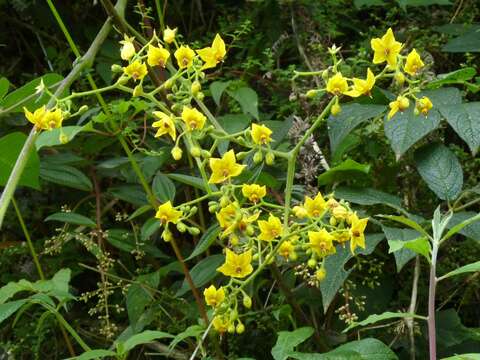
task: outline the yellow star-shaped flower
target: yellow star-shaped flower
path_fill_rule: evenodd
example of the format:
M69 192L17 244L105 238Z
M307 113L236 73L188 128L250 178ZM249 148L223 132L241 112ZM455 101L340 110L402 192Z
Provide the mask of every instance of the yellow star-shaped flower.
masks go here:
M425 96L420 99L417 102L416 108L417 108L419 112L426 116L427 116L428 112L432 109L433 105L431 101L428 97Z
M211 169L212 174L208 182L214 184L223 182L233 177L239 176L245 167L244 165L237 164L235 154L233 150L230 150L224 154L222 158L209 158L209 165Z
M175 125L171 117L168 115L160 111L156 111L152 114L160 120L154 122L151 127L158 128L158 130L155 135L155 137L159 137L163 135L168 134L172 139L174 142L176 139L176 130Z
M164 42L168 44L172 43L175 39L177 28L171 29L167 26L167 27L164 31L163 38Z
M198 130L203 128L206 121L206 117L199 111L195 108L190 108L186 106L184 106L182 112L181 117L184 122L185 122L186 126L189 131Z
M272 131L268 127L264 125L252 124L251 131L251 135L254 143L261 145L264 145L269 143L272 141L271 137Z
M175 51L174 55L177 61L178 67L181 69L188 68L192 66L193 62L193 58L195 57L195 53L192 49L187 46L181 46Z
M382 63L386 61L391 67L395 67L397 63L397 55L399 54L403 44L397 41L396 42L393 32L391 28L389 28L382 38L375 38L371 40L371 46L374 51L373 63L376 64Z
M266 186L261 186L257 184L244 184L242 187L242 192L243 196L251 201L251 202L256 203L264 197L266 196Z
M145 64L139 60L136 60L126 67L124 67L124 73L131 77L136 81L137 80L141 80L146 76L147 72L147 68Z
M421 59L420 55L417 53L415 49L414 49L407 55L406 62L404 68L405 72L412 76L416 75L421 68L424 67L424 63Z
M334 237L325 229L321 229L320 231L309 231L308 234L310 248L321 258L336 252L335 246L333 244Z
M353 255L355 248L360 247L365 249L365 238L364 231L366 227L368 222L368 218L359 219L355 212L350 217L351 226L349 231L350 237L350 248Z
M147 58L147 62L149 66L159 66L163 68L165 68L170 55L169 51L162 47L156 47L151 45L148 47Z
M312 217L317 217L319 216L326 210L327 206L326 202L323 197L321 193L319 192L314 199L313 199L308 196L305 197L304 206L307 216L311 218Z
M220 272L227 276L238 278L243 278L253 272L253 266L251 265L252 257L252 250L250 249L247 251L240 254L237 254L229 249L226 249L226 259L224 264L216 270Z
M260 234L258 238L265 241L271 241L283 234L283 230L281 222L279 218L273 215L269 215L268 221L262 220L258 220L258 225L260 229Z
M170 222L174 224L175 224L179 221L183 214L182 211L176 210L172 205L170 201L167 201L167 202L159 206L159 207L156 213L155 217L159 219L164 226L168 224Z
M125 33L124 38L124 40L120 41L120 44L122 44L121 51L121 58L124 60L128 60L136 54L135 48L133 43L134 39L134 37L128 37Z
M220 305L223 301L225 298L225 292L223 288L224 287L222 287L218 289L213 285L211 285L211 286L205 289L203 293L206 302L208 306L216 307Z
M214 67L223 60L226 54L226 49L225 44L223 40L219 34L216 34L211 47L207 47L196 51L200 58L205 62L201 69L206 69Z
M327 81L327 85L326 87L327 91L333 94L338 96L347 92L348 90L348 85L347 81L340 72L337 72L336 74Z
M390 119L399 111L403 112L405 110L409 107L409 99L403 96L398 96L396 100L392 102L389 103L390 110L388 114L387 118Z
M362 95L372 96L371 95L371 91L375 83L375 77L372 71L368 67L367 72L367 77L364 81L364 79L353 78L353 89L349 90L345 94L352 97L358 97Z

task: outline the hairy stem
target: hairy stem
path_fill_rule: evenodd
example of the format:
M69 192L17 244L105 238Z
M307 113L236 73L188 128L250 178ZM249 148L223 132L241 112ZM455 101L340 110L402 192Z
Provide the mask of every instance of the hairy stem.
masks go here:
M437 278L436 277L436 265L438 250L438 245L437 241L433 241L432 248L432 253L430 270L429 285L428 310L428 326L429 348L430 360L436 360L436 335L435 312L435 298Z
M413 314L415 312L417 300L418 290L418 282L420 271L420 258L418 254L415 260L415 264L413 280L412 286L411 299L409 308L408 312ZM414 319L407 319L407 326L409 331L410 351L410 356L411 360L415 360L416 356L415 352Z

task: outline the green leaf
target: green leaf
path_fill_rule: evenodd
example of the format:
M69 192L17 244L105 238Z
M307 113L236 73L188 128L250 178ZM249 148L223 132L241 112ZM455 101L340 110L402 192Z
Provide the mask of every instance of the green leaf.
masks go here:
M447 52L480 52L480 28L474 27L469 31L449 41L442 49L442 51Z
M7 78L4 77L0 78L0 102L7 93L9 88L9 86L10 84Z
M84 173L77 169L71 166L65 165L46 163L47 162L41 164L40 171L40 177L42 180L72 188L85 191L92 191L92 184L90 180Z
M12 171L18 157L27 138L25 134L19 132L15 132L6 135L0 139L0 186L5 186ZM37 152L33 149L32 149L25 167L20 178L18 185L21 186L25 186L39 190L40 188L39 180L40 162Z
M248 114L252 116L259 121L258 102L258 97L256 92L252 88L248 87L242 87L232 91L228 91L229 95L233 98L239 103L244 114Z
M217 269L222 263L223 265L225 259L224 255L216 254L207 257L203 259L194 266L190 271L191 277L196 288L200 287L204 285L210 281L218 274ZM175 296L179 297L191 290L186 280L184 280L181 287L177 292Z
M156 218L151 218L146 221L142 227L141 232L141 240L144 241L148 240L160 227L161 226L161 222Z
M221 232L221 228L217 225L212 225L212 226L208 228L202 236L200 240L197 244L191 255L186 259L185 258L186 261L190 260L199 255L205 252L216 239L220 233Z
M0 323L1 323L12 315L21 307L26 303L27 303L28 299L24 299L20 300L14 301L0 304Z
M437 79L433 81L428 84L428 88L437 88L444 85L453 84L462 84L469 80L470 80L474 77L476 73L476 69L472 67L468 67L460 69L444 74L438 74Z
M403 241L407 241L416 239L422 235L415 230L409 229L391 228L393 227L382 226L382 228L388 241L394 241L398 240ZM395 262L396 262L397 272L400 272L403 267L412 259L417 255L412 250L408 249L401 249L401 250L394 252Z
M320 287L324 312L326 313L330 304L334 298L340 287L341 287L352 270L345 270L344 267L348 260L352 258L352 255L349 248L338 246L336 248L337 252L334 254L325 258L325 267L327 274L326 278L320 283ZM384 239L383 234L370 234L366 236L366 248L356 252L357 255L367 255L371 254L380 241Z
M130 221L150 211L151 210L153 210L153 208L151 205L147 204L147 205L142 206L134 211L127 219L127 221Z
M411 250L416 253L423 256L430 262L430 256L431 248L430 243L427 238L421 237L413 240L404 241L400 240L392 240L388 241L389 247L389 253L393 253L405 248Z
M206 190L205 187L203 180L201 178L183 174L177 173L170 173L166 175L171 179L175 181L177 181L201 190L204 191ZM217 191L217 187L214 185L209 185L212 190L213 191Z
M114 197L119 199L130 203L137 206L143 206L148 204L147 198L145 193L143 189L140 185L127 184L121 185L109 188L108 192Z
M203 326L197 325L192 325L187 328L182 332L176 335L172 341L169 345L169 349L174 349L178 343L190 337L200 338L203 333L205 332L205 328Z
M459 212L453 214L451 219L447 226L451 230L443 237L442 241L443 241L458 233L475 240L480 242L480 222L474 217L479 215L475 212Z
M94 350L89 350L85 352L78 356L69 358L66 360L92 360L102 358L109 356L113 357L117 354L116 353L110 350L102 349L92 349Z
M218 117L217 120L225 131L230 134L238 132L248 127L251 120L250 116L243 114L229 114L222 116ZM220 140L218 146L219 151L221 155L227 151L228 151L228 147L230 142L227 140Z
M213 99L217 106L221 105L220 104L221 97L224 92L228 87L230 83L230 81L223 82L221 81L215 81L210 84L210 91Z
M369 205L384 204L390 206L394 208L401 208L401 200L399 197L371 188L340 187L337 187L334 192L336 197L347 200L352 203L363 205Z
M387 219L398 222L411 228L417 231L421 234L427 238L429 238L429 234L424 230L422 226L413 220L405 217L404 216L390 215L378 215L378 217L386 218Z
M442 358L442 360L480 360L480 353L470 353L468 354L455 355L447 358Z
M157 173L153 180L152 190L155 196L163 203L170 201L173 203L175 196L176 192L175 185L169 177L161 173Z
M478 262L471 263L469 264L456 269L440 277L440 281L441 280L454 276L470 272L476 272L480 271L480 261L476 261Z
M480 145L480 102L474 102L470 103L467 103L450 106L443 106L439 108L441 113L459 136L467 143L474 157L477 152Z
M44 220L47 221L57 221L70 224L81 225L92 227L96 227L96 223L94 221L87 217L83 215L71 212L58 212L49 216Z
M338 165L329 169L325 172L318 176L318 185L324 185L351 179L353 177L358 176L358 174L368 174L370 170L370 165L361 164L351 159L347 159Z
M137 241L134 237L132 233L124 229L108 229L107 241L113 246L130 254L134 250L142 249L149 255L161 259L168 259L169 257L161 251L160 251L158 247L153 245L149 243L141 243Z
M64 126L60 129L61 128L41 132L37 139L35 144L37 151L44 147L49 147L59 145L65 144L61 142L60 137L62 134L66 136L69 142L80 132L85 128L82 126Z
M138 276L134 283L130 285L126 297L126 302L127 312L130 324L135 327L138 320L145 310L147 306L154 301L154 296L151 289L157 289L160 279L160 275L158 271L155 272L148 274Z
M51 74L47 74L33 80L16 90L10 93L0 101L0 111L11 107L10 112L22 112L24 107L31 111L32 111L46 104L51 97L46 94L35 94L36 90L35 88L39 85L42 79L44 83L49 88L53 85L58 83L63 80L63 76L53 73ZM67 94L66 92L60 96L60 98Z
M364 326L374 324L380 321L392 319L403 318L413 318L424 319L426 318L412 313L394 312L385 312L381 314L374 314L370 315L364 320L358 322L354 322L346 328L343 332L347 332L354 328L360 326Z
M437 345L442 349L450 348L457 345L462 345L466 342L470 342L476 345L480 342L480 335L477 329L469 328L463 325L459 316L454 309L446 309L448 310L438 311L436 315Z
M335 116L330 116L327 121L331 152L334 154L337 150L342 141L346 138L349 133L362 123L367 121L372 118L379 116L386 110L386 106L383 105L361 104L354 103L350 104L342 105L342 109L341 113Z
M306 340L311 337L314 331L313 327L303 327L292 331L282 331L278 332L278 337L275 346L272 348L271 353L274 359L275 360L284 360L289 359L290 353L294 351L295 347L302 343Z
M417 7L419 6L440 5L452 5L452 4L451 0L397 0L398 3L401 8L405 11L407 6Z
M167 333L159 331L146 330L141 333L134 335L127 340L123 344L123 349L124 351L120 354L126 354L135 347L139 345L149 343L156 340L168 337L174 337Z
M442 144L428 144L417 150L414 156L417 169L423 179L431 190L442 200L454 200L461 191L463 184L463 174L461 166L455 154Z

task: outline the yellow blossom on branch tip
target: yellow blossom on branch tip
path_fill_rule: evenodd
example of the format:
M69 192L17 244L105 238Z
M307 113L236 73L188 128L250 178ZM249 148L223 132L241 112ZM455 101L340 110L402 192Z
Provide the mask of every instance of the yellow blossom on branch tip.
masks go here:
M167 44L168 44L172 43L175 39L177 28L171 29L167 26L168 27L164 30L163 39Z
M209 164L212 174L208 182L212 184L220 183L225 181L233 177L239 176L245 167L245 165L241 165L236 162L235 154L233 150L229 150L220 158L209 158Z
M182 211L176 210L172 205L170 201L167 201L167 202L159 206L159 207L156 213L155 217L160 220L163 225L165 225L169 223L170 222L174 224L175 224L179 221L183 214Z
M404 68L405 72L412 76L416 75L420 69L424 66L424 62L422 61L420 56L416 51L414 48L407 56L406 61Z
M327 83L326 90L334 95L338 96L347 92L348 90L348 85L347 81L340 72L337 72L334 76L329 79L328 79Z
M403 112L405 110L409 107L409 99L403 96L398 96L396 100L392 102L389 103L390 110L388 114L387 118L390 119L399 111Z
M124 38L124 40L120 41L120 44L122 44L121 51L121 58L124 60L128 60L135 55L136 51L133 43L134 39L134 37L128 37L125 33Z
M158 128L158 130L155 135L155 137L159 137L163 135L168 134L172 139L174 142L176 139L176 131L175 124L170 116L160 111L154 111L152 114L160 120L154 122L151 127Z
M193 58L195 57L195 53L192 49L187 46L181 46L175 51L174 55L177 61L178 67L181 69L188 68L192 66L193 62Z
M267 241L271 241L280 236L282 236L283 232L282 224L279 218L273 215L269 215L268 221L262 220L258 220L258 225L260 229L260 235L257 237L261 240Z
M218 289L213 285L211 285L211 286L205 289L203 293L206 302L208 306L216 307L222 303L225 297L225 292L223 288L224 287L222 287Z
M237 213L239 210L238 204L234 202L225 207L221 208L219 212L217 214L216 212L216 217L219 224L223 229L226 229L234 224L237 216Z
M223 40L219 34L216 35L212 43L211 47L207 47L196 51L197 53L204 62L202 69L206 69L214 67L223 60L226 54L226 49L225 44Z
M397 41L396 42L393 32L390 27L385 34L380 38L375 38L371 40L371 46L374 52L373 64L377 64L385 62L392 67L395 67L397 63L397 55L399 54L403 44Z
M314 199L313 199L308 196L305 197L304 206L305 209L308 217L317 217L321 215L325 210L327 207L326 201L324 199L321 193L319 192Z
M333 244L334 237L326 230L322 228L320 231L309 231L308 234L310 248L321 258L336 252L335 246Z
M257 184L244 184L242 187L242 192L243 196L251 201L251 202L256 203L264 197L266 196L266 186L261 186Z
M253 268L251 264L252 258L252 250L250 249L247 251L240 254L237 254L229 249L226 249L226 259L224 264L216 270L227 276L238 278L243 278L253 272Z
M146 76L147 72L147 68L145 64L139 60L135 60L135 61L126 67L124 67L124 73L131 77L136 81L137 80L141 80Z
M351 226L349 231L350 237L350 248L353 255L355 248L360 247L365 249L365 237L364 232L368 222L368 218L359 219L356 213L350 215L350 219Z
M272 130L267 127L268 126L256 124L254 123L251 128L251 135L254 142L255 143L260 145L264 145L269 143L273 140L271 138Z
M165 68L170 55L169 51L162 47L156 47L151 45L148 47L147 58L147 62L149 66L159 66L163 68Z
M212 321L212 324L215 330L220 333L224 333L227 331L230 324L228 317L218 315L214 317Z
M349 90L345 94L352 97L358 97L362 95L372 96L371 95L371 91L375 83L375 76L369 67L367 70L367 76L365 80L356 78L353 78L353 89Z
M426 116L431 109L432 109L433 105L431 101L428 97L425 96L420 99L417 102L416 108L417 108L419 112Z
M26 118L30 122L35 126L37 130L49 130L61 127L63 120L63 115L60 109L51 110L47 110L45 105L35 110L32 114L28 109L24 107L24 113Z
M295 249L294 245L289 241L284 241L280 246L278 252L278 254L286 259L292 254L294 253Z
M182 112L181 117L184 122L185 122L186 126L189 131L198 130L202 129L203 128L206 121L206 117L199 111L195 108L190 108L186 106L184 106Z

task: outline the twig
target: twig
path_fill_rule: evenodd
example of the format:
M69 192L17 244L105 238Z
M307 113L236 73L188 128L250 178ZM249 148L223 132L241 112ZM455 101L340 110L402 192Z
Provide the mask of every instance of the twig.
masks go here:
M415 264L411 296L411 300L408 312L414 314L416 309L417 296L418 292L418 283L420 271L420 259L418 254L415 260ZM416 356L415 351L414 320L413 318L407 318L406 323L409 331L410 349L410 356L411 360L415 360Z

